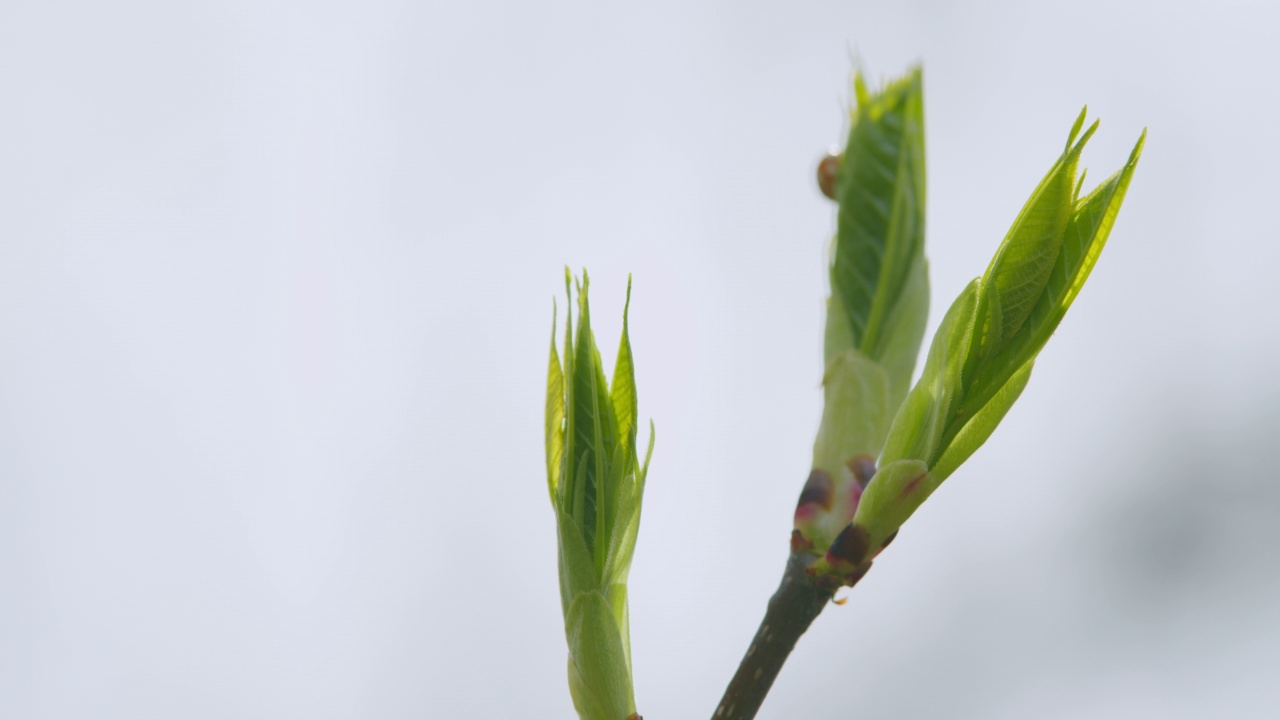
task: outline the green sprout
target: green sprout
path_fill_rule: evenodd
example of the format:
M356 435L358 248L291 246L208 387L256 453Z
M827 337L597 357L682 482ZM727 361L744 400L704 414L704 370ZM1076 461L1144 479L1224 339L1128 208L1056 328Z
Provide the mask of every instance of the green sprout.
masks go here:
M637 452L637 395L627 321L630 299L630 280L623 320L623 328L611 386L606 380L601 359L591 328L588 298L589 279L585 271L578 289L579 317L575 335L571 310L567 311L563 365L557 353L555 319L552 331L546 407L546 453L548 488L558 527L560 591L569 656L568 670L570 689L576 710L583 720L622 720L635 713L631 666L627 592L627 581L639 527L643 491L654 440L652 421L644 464L639 464ZM572 303L572 277L566 267L566 291Z
M985 271L959 294L936 330L919 378L911 384L925 332L929 299L928 265L925 256L925 156L922 75L918 69L872 93L859 73L854 78L855 102L845 149L819 164L819 186L838 206L829 267L830 289L823 340L823 410L808 475L795 510L787 564L761 624L713 716L713 720L753 719L794 645L840 589L857 584L919 506L986 441L1025 389L1036 360L1083 287L1111 233L1145 143L1145 130L1122 168L1085 195L1079 157L1099 123L1084 128L1087 110L1076 119L1062 152L1019 213ZM586 272L578 288L579 321L576 330L568 317L561 364L553 324L546 421L548 484L558 526L560 585L569 656L569 679L575 707L583 720L636 720L627 612L627 576L637 536L643 490L653 443L652 422L644 464L638 459L636 387L626 316L611 386L607 382L590 327Z
M759 629L713 716L717 720L752 719L791 649L840 587L856 585L918 507L986 441L1025 388L1035 360L1082 288L1110 234L1143 148L1145 130L1123 168L1084 196L1083 175L1077 176L1080 154L1098 123L1081 133L1086 115L1083 111L1070 131L1066 147L1020 212L983 276L969 285L951 306L935 335L918 382L906 391L923 336L929 289L924 255L924 151L921 76L918 69L874 94L868 91L860 74L854 78L856 105L845 150L819 165L819 187L839 205L824 342L824 411L814 446L812 469L796 504L789 561Z
M990 437L1028 382L1036 358L1058 326L1095 265L1114 224L1145 143L1145 130L1122 168L1084 197L1080 196L1085 174L1075 177L1081 151L1098 126L1097 121L1077 139L1087 114L1085 109L1073 125L1065 149L1020 212L983 276L971 282L953 303L936 332L923 373L893 421L881 460L881 476L869 485L854 521L866 529L872 546L891 536L925 499Z
M924 334L929 301L927 263L924 257L925 207L922 77L918 69L873 96L859 73L854 80L856 101L846 148L836 162L831 194L839 206L830 272L831 295L828 300L824 348L824 413L813 451L813 469L794 522L804 541L825 549L849 522L885 441L893 414L906 396Z
M830 588L857 583L898 529L932 492L986 441L1025 387L1035 360L1073 302L1095 264L1118 214L1145 141L1144 131L1125 166L1085 196L1081 196L1084 175L1076 176L1082 149L1099 126L1096 122L1081 134L1087 112L1076 119L1063 152L1024 205L986 271L959 295L937 330L920 379L903 400L900 379L910 376L923 332L928 293L923 254L923 125L919 70L871 95L859 75L854 79L858 105L832 193L839 204L825 339L824 412L815 445L813 468L796 508L792 545L811 577Z

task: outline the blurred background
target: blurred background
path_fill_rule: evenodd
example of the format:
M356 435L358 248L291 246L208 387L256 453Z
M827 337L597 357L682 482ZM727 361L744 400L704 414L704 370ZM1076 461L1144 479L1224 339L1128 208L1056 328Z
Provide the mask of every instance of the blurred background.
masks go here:
M643 417L655 418L658 435L630 591L638 708L649 719L710 717L778 581L819 414L825 248L835 221L812 176L823 150L843 141L851 69L859 62L873 82L925 65L933 326L964 283L981 273L1016 213L1058 153L1082 104L1104 122L1084 156L1094 184L1119 167L1145 125L1151 138L1106 253L1003 427L912 520L844 607L830 607L800 644L764 707L761 718L1272 718L1280 707L1280 489L1266 455L1280 439L1280 248L1275 232L1280 7L1273 2L995 2L306 3L6 2L0 5L0 718L571 718L541 420L553 296L563 293L564 264L591 270L596 333L608 356L616 344L627 272L635 273L631 323Z

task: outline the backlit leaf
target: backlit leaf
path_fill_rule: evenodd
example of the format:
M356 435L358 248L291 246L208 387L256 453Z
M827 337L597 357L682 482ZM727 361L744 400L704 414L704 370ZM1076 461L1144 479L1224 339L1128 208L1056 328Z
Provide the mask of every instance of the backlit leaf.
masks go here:
M858 103L837 180L837 234L831 274L832 295L839 300L849 327L853 344L871 359L879 361L897 328L891 321L924 243L924 153L922 84L919 70L873 94L868 93L860 74L855 80Z
M549 492L554 505L559 475L561 468L564 445L564 428L565 403L563 374L556 348L556 334L555 313L553 308L553 324L551 340L546 402L546 459Z
M1034 362L1029 363L1011 377L1007 383L965 424L951 441L930 471L939 482L943 481L984 444L1018 398L1028 382Z

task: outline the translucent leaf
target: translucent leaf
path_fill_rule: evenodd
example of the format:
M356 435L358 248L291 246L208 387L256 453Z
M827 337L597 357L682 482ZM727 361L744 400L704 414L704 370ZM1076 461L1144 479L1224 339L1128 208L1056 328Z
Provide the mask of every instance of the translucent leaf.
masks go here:
M631 291L631 282L629 277L628 282L626 302L624 309L623 327L610 390L610 396L618 427L618 435L623 441L629 452L634 453L637 428L638 401L634 373L634 363L629 339L628 324L629 307Z
M626 311L612 386L607 382L591 327L588 277L585 272L578 290L579 317L577 327L568 319L563 360L556 355L553 338L549 376L547 421L549 474L556 499L561 596L570 650L569 677L575 704L582 718L624 718L634 710L631 690L626 581L638 533L642 489L654 443L653 422L644 466L640 466L636 453L637 398ZM560 466L553 462L557 449L554 436L561 427ZM566 271L566 290L572 293L572 276ZM554 399L560 398L559 413Z
M942 435L951 417L953 402L960 385L961 373L971 337L977 300L978 281L974 280L966 287L953 303L936 332L920 379L911 391L893 419L882 455L882 462L891 462L902 459L915 459L930 463L940 449Z
M922 82L918 70L874 95L868 94L860 76L855 79L858 103L837 181L838 204L836 249L831 272L833 296L838 298L850 327L853 344L875 361L880 358L890 334L898 330L889 321L903 293L917 256L922 253L924 240L924 156Z
M1097 127L1096 122L1074 146L1069 146L1040 183L1018 215L983 277L977 318L975 352L971 362L978 362L999 352L1020 329L1043 292L1058 256L1072 208L1076 186L1076 169L1081 150ZM1083 112L1071 133L1073 139L1084 118Z
M580 594L573 599L566 617L566 632L569 648L569 684L575 708L582 720L623 720L635 710L633 691L625 647L620 630L608 600L598 590Z
M634 677L631 659L631 650L629 634L629 603L627 586L625 582L609 585L607 597L618 628L627 669L628 677Z
M613 448L616 456L617 447L606 439L605 429L612 414L612 409L604 392L608 388L603 382L603 370L598 375L592 374L593 420L593 442L595 503L594 528L591 533L589 542L598 568L602 570L605 562L610 530L614 517L613 496L616 492L614 481L615 467L610 461L609 449Z
M620 442L614 446L611 462L606 464L606 479L600 486L608 491L602 494L601 515L598 527L593 554L601 577L607 580L611 577L610 566L619 550L615 545L621 528L633 510L637 499L635 495L635 454Z
M634 553L640 521L641 501L634 478L629 478L619 488L620 502L619 512L612 530L602 577L605 583L625 583Z
M1045 287L1019 333L1003 349L979 362L972 362L966 377L968 385L957 423L949 432L959 432L961 424L978 411L1006 384L1014 373L1035 359L1056 329L1096 263L1117 216L1142 150L1145 139L1145 131L1132 152L1126 165L1087 196L1076 200L1072 213L1064 229L1064 238Z
M574 449L579 462L585 464L585 473L579 472L584 481L574 488L572 511L580 523L589 547L595 547L601 535L607 536L607 513L601 515L600 508L608 506L607 489L603 483L616 439L616 426L600 356L590 325L589 294L589 279L584 271L582 284L579 290L579 316L575 352L574 371L570 379L574 399L571 408L575 432Z
M647 479L647 474L654 447L656 436L656 429L652 420L650 420L650 433L644 461L639 471L637 484L638 488L638 492L642 497Z
M558 546L558 561L561 590L562 610L567 617L569 605L574 597L581 593L601 588L601 582L595 571L595 566L580 528L568 513L558 511L557 516Z
M888 320L889 327L893 327L893 332L887 335L880 354L879 362L885 369L889 382L888 406L891 413L899 407L911 386L912 375L919 355L927 323L930 297L928 278L928 266L923 254L919 254L904 287L902 299L898 302Z
M563 459L565 402L563 373L556 349L556 328L555 313L553 308L553 324L550 348L550 359L548 375L546 403L546 455L548 486L549 492L554 506L559 475Z
M556 505L559 509L571 511L578 496L578 455L575 448L576 432L575 414L572 409L576 406L575 385L575 350L573 345L572 278L569 268L565 266L565 284L567 300L566 309L566 323L564 339L563 366L564 407L565 411L562 453L563 465L558 476Z
M965 424L945 449L931 470L938 482L942 482L986 442L1020 395L1028 382L1034 362L1029 363L1011 377L1009 381Z
M1085 198L1078 201L1068 224L1062 250L1052 273L1042 302L1047 307L1057 310L1059 320L1073 302L1097 261L1117 217L1145 143L1146 134L1144 130L1124 167L1101 184Z
M1035 359L1089 275L1113 225L1146 139L1143 133L1124 168L1084 198L1078 197L1082 182L1074 180L1080 151L1097 127L1097 122L1082 133L1084 113L1074 123L1064 152L1025 205L984 276L958 297L936 333L921 377L894 418L876 476L864 492L854 520L871 534L873 544L915 509L919 503L986 442L1025 388ZM922 461L930 470L924 475L902 461Z

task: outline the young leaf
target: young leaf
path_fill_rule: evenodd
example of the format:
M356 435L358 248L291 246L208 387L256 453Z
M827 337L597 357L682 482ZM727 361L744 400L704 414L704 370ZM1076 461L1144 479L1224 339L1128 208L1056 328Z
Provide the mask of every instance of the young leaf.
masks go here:
M653 422L644 466L640 466L636 451L637 398L626 311L612 386L608 385L591 327L588 278L585 272L578 290L579 319L576 328L569 312L563 360L554 352L555 320L553 315L551 366L548 377L547 444L549 475L557 517L561 598L570 650L569 677L576 707L582 718L621 718L634 711L631 686L626 583L638 531L643 485L654 443ZM572 303L572 277L566 270L566 287Z
M602 534L607 538L607 514L600 514L600 507L607 507L603 482L616 438L616 422L607 392L601 359L591 331L589 303L589 279L585 272L579 291L579 312L574 367L571 381L574 403L571 409L575 428L574 448L580 462L585 464L586 473L579 473L584 480L575 490L573 505L575 517L579 518L589 547L598 548Z
M1111 230L1137 164L1145 139L1145 130L1124 167L1087 196L1076 200L1052 269L1031 313L1018 333L1000 351L986 358L972 358L966 374L967 383L963 405L958 414L961 423L981 409L1009 380L1012 375L1035 358L1055 331L1095 264ZM1075 147L1079 147L1089 138L1087 133ZM953 434L961 429L957 423L949 432Z
M621 508L610 539L604 571L601 576L606 584L613 583L625 583L634 553L640 520L640 499L634 479L623 483L620 489L621 500L619 504Z
M617 419L618 435L623 441L629 453L634 453L637 428L638 403L631 346L629 341L628 320L631 289L631 281L629 276L624 308L623 327L610 390L611 403Z
M901 299L888 317L888 327L893 327L893 332L887 334L880 353L880 363L885 368L890 385L888 398L889 408L894 409L900 406L910 387L912 376L920 351L926 328L930 297L928 278L928 264L922 253L917 256L903 289Z
M1094 267L1117 217L1145 143L1146 134L1144 130L1124 167L1097 187L1086 197L1077 201L1067 228L1063 246L1040 304L1047 316L1051 310L1055 316L1047 330L1050 335L1073 301Z
M931 473L939 483L943 481L974 453L990 436L1020 395L1028 382L1034 362L1031 362L1015 373L1003 387L961 428L931 469Z
M569 685L575 708L582 720L623 720L635 710L631 676L620 631L609 601L598 590L579 594L573 599L566 617L566 632L569 648Z
M836 242L831 274L833 297L837 298L849 326L853 345L878 362L898 329L891 321L924 244L924 158L922 81L918 70L871 96L860 74L854 78L858 104L837 179L836 196L839 205ZM902 383L909 382L910 367Z
M595 572L595 566L580 528L568 513L557 512L558 558L562 605L562 612L567 613L572 599L580 593L601 588L602 584L599 577Z
M627 586L625 582L611 584L608 588L607 597L616 623L619 629L619 635L626 664L628 677L633 677L633 670L631 660L631 650L629 632L629 606Z
M974 314L977 303L978 283L976 279L966 287L953 303L936 331L921 377L896 414L891 425L882 455L882 464L902 459L916 459L930 464L942 450L940 446L942 436L951 417L957 391L960 387L961 373L973 332Z
M654 447L656 436L656 429L653 421L650 419L650 431L648 443L644 461L638 473L637 480L638 492L642 497L647 478L647 474Z
M1097 127L1096 122L1074 146L1069 146L1040 183L1017 217L983 277L975 330L974 350L966 374L971 374L975 364L998 353L1021 328L1043 291L1059 254L1077 186L1075 174L1080 152ZM1083 111L1071 134L1073 139L1084 119Z
M564 406L565 410L562 453L563 465L558 477L557 492L557 507L562 510L571 511L578 499L578 455L576 451L576 427L575 416L576 398L574 389L575 367L574 363L575 349L573 345L572 276L567 265L565 269L566 307L566 324L564 338L563 367Z
M546 457L549 493L554 506L564 446L564 431L563 427L565 411L564 381L561 366L556 349L556 336L555 311L553 305L553 324L550 351L546 404Z
M923 459L931 468L930 475L940 483L987 440L1027 384L1034 361L1061 319L1093 267L1113 225L1145 141L1144 131L1124 168L1084 198L1077 197L1082 183L1074 180L1080 152L1098 126L1096 122L1082 134L1083 112L1072 128L1067 147L1023 209L979 283L969 346L961 348L944 329L949 325L951 313L935 337L925 371L894 420L881 463L904 458ZM962 372L952 372L949 365L958 350L963 358ZM947 371L939 381L939 347L945 349ZM945 425L939 433L938 419L943 417Z

